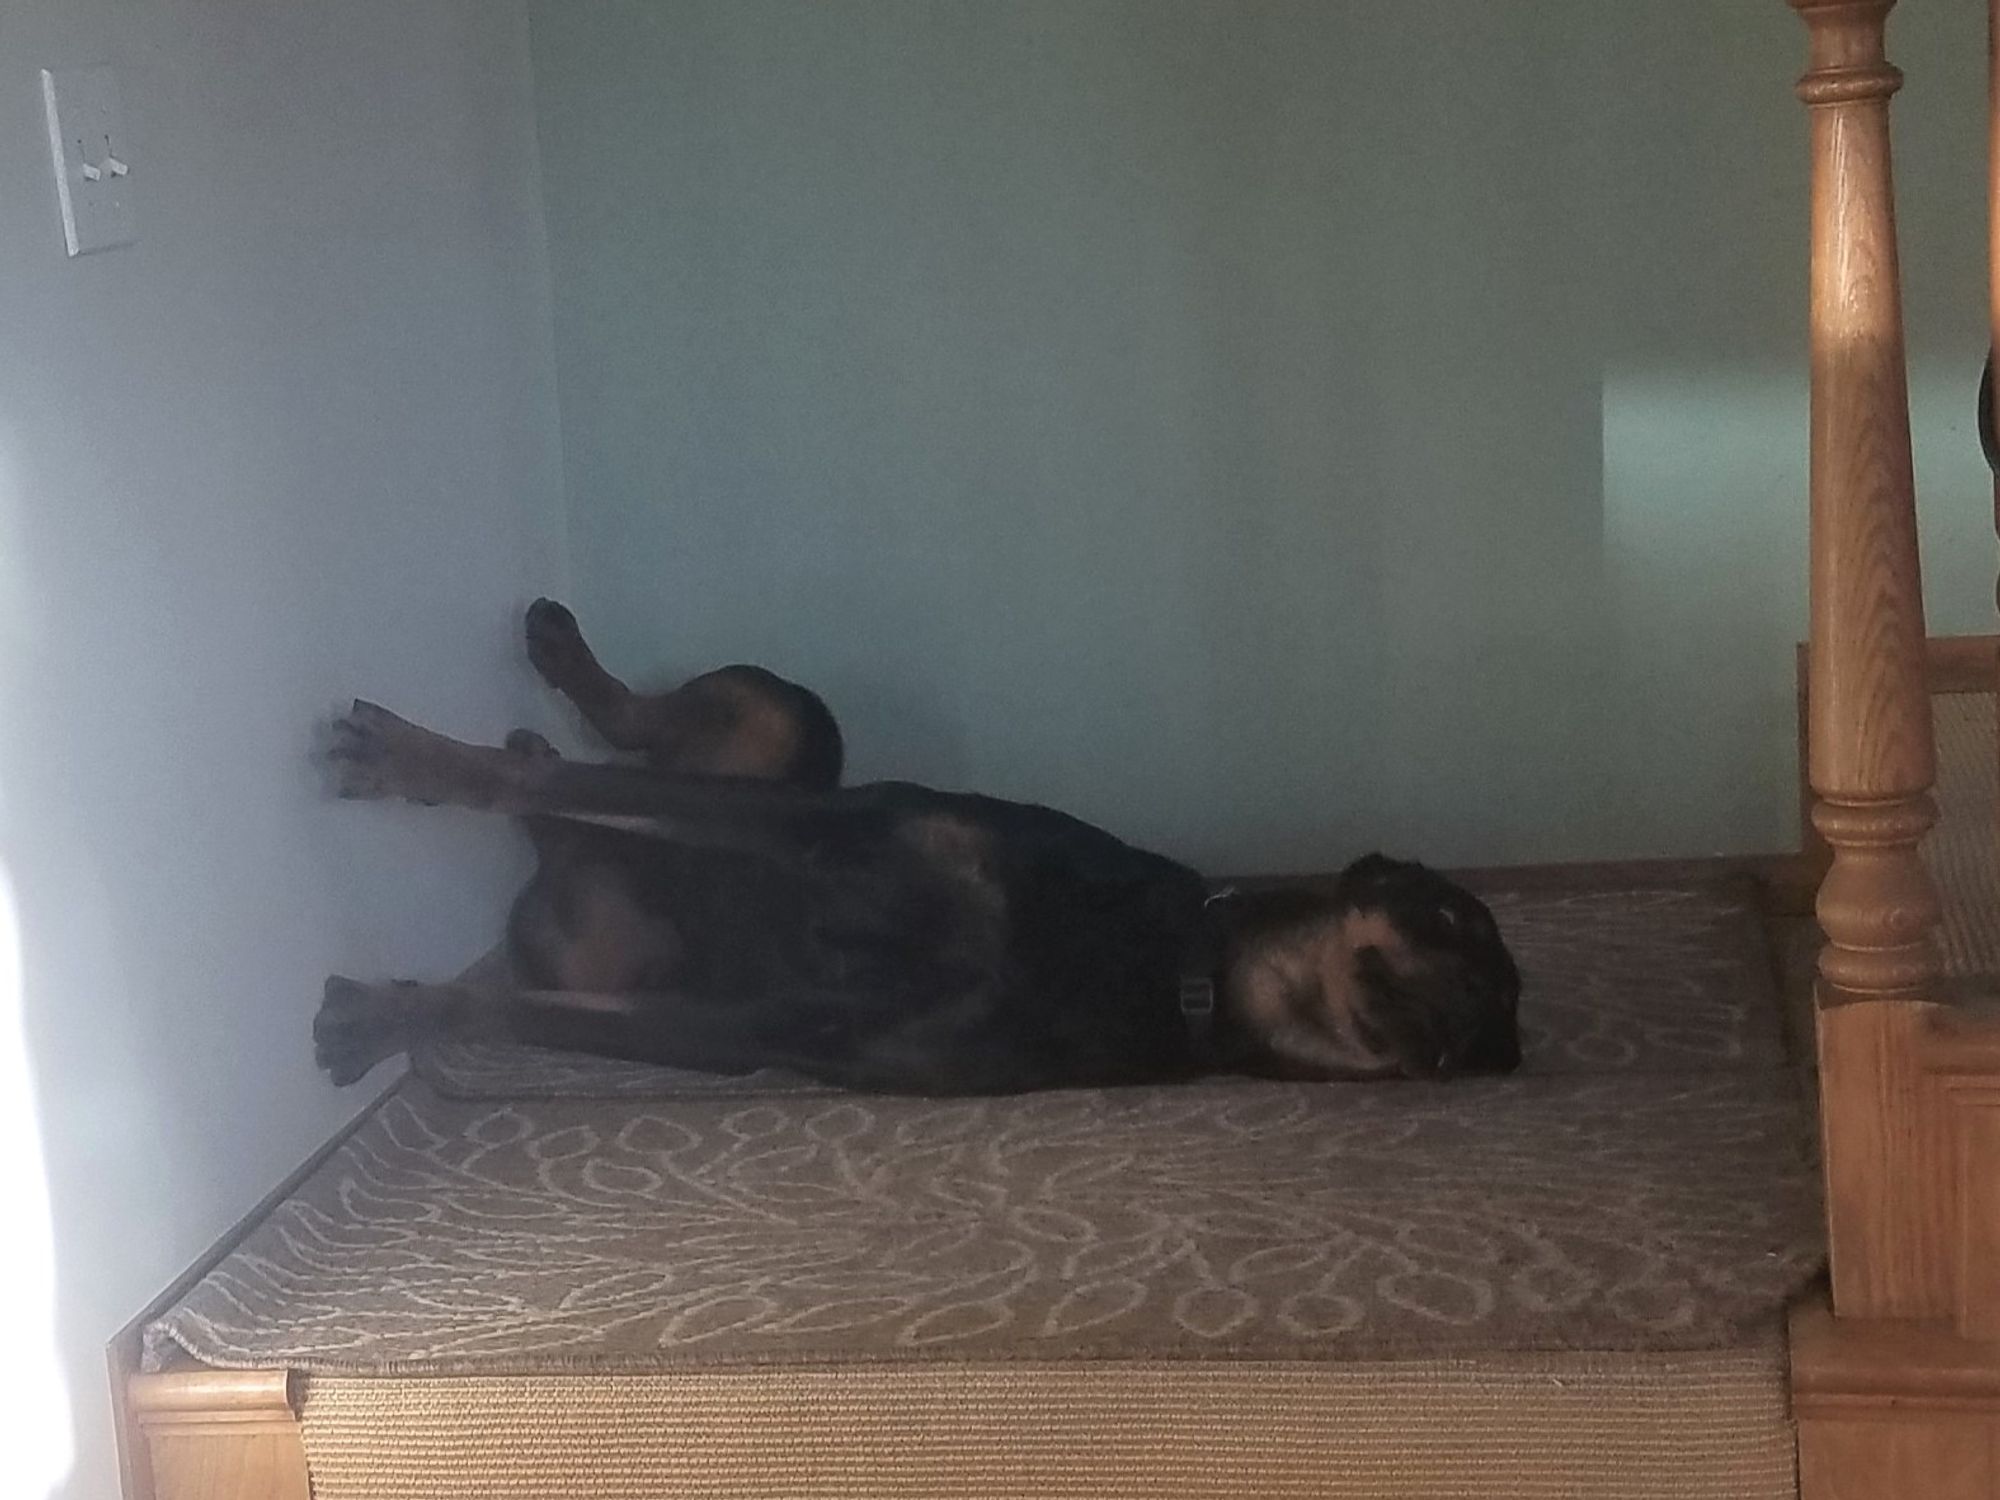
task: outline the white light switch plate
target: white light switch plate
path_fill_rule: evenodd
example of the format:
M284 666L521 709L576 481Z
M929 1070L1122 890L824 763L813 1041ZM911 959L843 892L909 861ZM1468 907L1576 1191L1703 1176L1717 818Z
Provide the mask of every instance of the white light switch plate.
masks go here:
M109 66L86 69L42 72L44 102L67 247L71 256L133 243L137 237L131 182L131 160L122 115L116 75Z

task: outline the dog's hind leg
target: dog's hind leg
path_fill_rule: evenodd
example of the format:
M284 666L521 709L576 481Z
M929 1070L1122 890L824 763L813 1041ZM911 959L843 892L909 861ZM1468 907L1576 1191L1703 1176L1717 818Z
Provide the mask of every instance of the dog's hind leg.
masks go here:
M529 608L525 621L525 638L530 661L547 683L572 701L588 723L613 748L630 751L647 750L650 736L635 709L641 700L619 679L606 671L585 641L573 613L558 602L542 597Z
M844 757L842 737L832 713L817 695L762 668L738 664L703 674L666 693L639 695L602 667L584 639L572 612L554 600L538 599L526 614L525 631L529 657L546 681L571 700L594 730L613 748L644 753L652 765L666 772L783 780L803 786L829 788L839 783Z
M355 1081L379 1062L431 1038L510 1042L716 1073L740 1074L767 1067L788 1067L825 1077L842 1050L832 1024L816 1025L797 1008L760 1000L717 999L662 992L610 993L530 989L483 992L465 985L367 984L337 976L329 979L313 1026L316 1060L337 1085Z
M313 1022L315 1060L337 1086L355 1082L383 1060L407 1051L425 1038L444 1033L449 1027L448 1015L461 1012L467 1015L491 998L471 986L409 983L370 984L334 975L326 981L322 1000Z

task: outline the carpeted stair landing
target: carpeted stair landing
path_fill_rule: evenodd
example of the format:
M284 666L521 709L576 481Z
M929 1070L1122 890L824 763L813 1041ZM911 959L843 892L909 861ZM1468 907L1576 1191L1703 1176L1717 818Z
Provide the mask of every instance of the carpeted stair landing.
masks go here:
M720 1080L507 1049L441 1049L287 1200L145 1333L151 1362L302 1370L302 1419L316 1500L386 1497L1207 1496L1779 1497L1795 1493L1781 1318L1823 1259L1809 1133L1757 919L1745 890L1599 881L1492 893L1527 977L1528 1064L1516 1078L1445 1085L1302 1086L1243 1082L962 1102L842 1097L779 1077Z

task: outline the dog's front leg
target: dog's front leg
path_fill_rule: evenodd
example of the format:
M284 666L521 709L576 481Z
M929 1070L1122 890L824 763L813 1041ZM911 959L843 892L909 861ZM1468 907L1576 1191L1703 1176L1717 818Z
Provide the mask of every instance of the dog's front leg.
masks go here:
M418 726L374 704L356 700L349 713L332 724L324 754L337 796L359 800L407 800L427 805L449 805L505 811L512 784L544 759L526 752L471 745Z
M503 749L468 744L420 727L374 704L357 701L349 714L334 723L325 755L338 796L357 799L404 799L428 805L452 805L516 816L545 816L595 823L685 843L792 855L844 815L836 793L812 793L777 782L681 775L622 766L580 764L522 747Z

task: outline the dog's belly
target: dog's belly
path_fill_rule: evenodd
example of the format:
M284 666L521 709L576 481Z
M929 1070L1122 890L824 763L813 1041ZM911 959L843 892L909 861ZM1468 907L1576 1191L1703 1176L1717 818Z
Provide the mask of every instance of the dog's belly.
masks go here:
M513 931L522 972L551 987L660 995L658 1024L671 1027L675 997L743 1003L759 1034L791 1064L859 1072L874 1086L933 1093L1134 1081L1186 1072L1190 1053L1176 1002L1180 963L1204 894L1197 875L1062 815L1014 804L893 787L867 790L857 833L793 860L685 847L609 829L582 829L552 852L518 907Z

